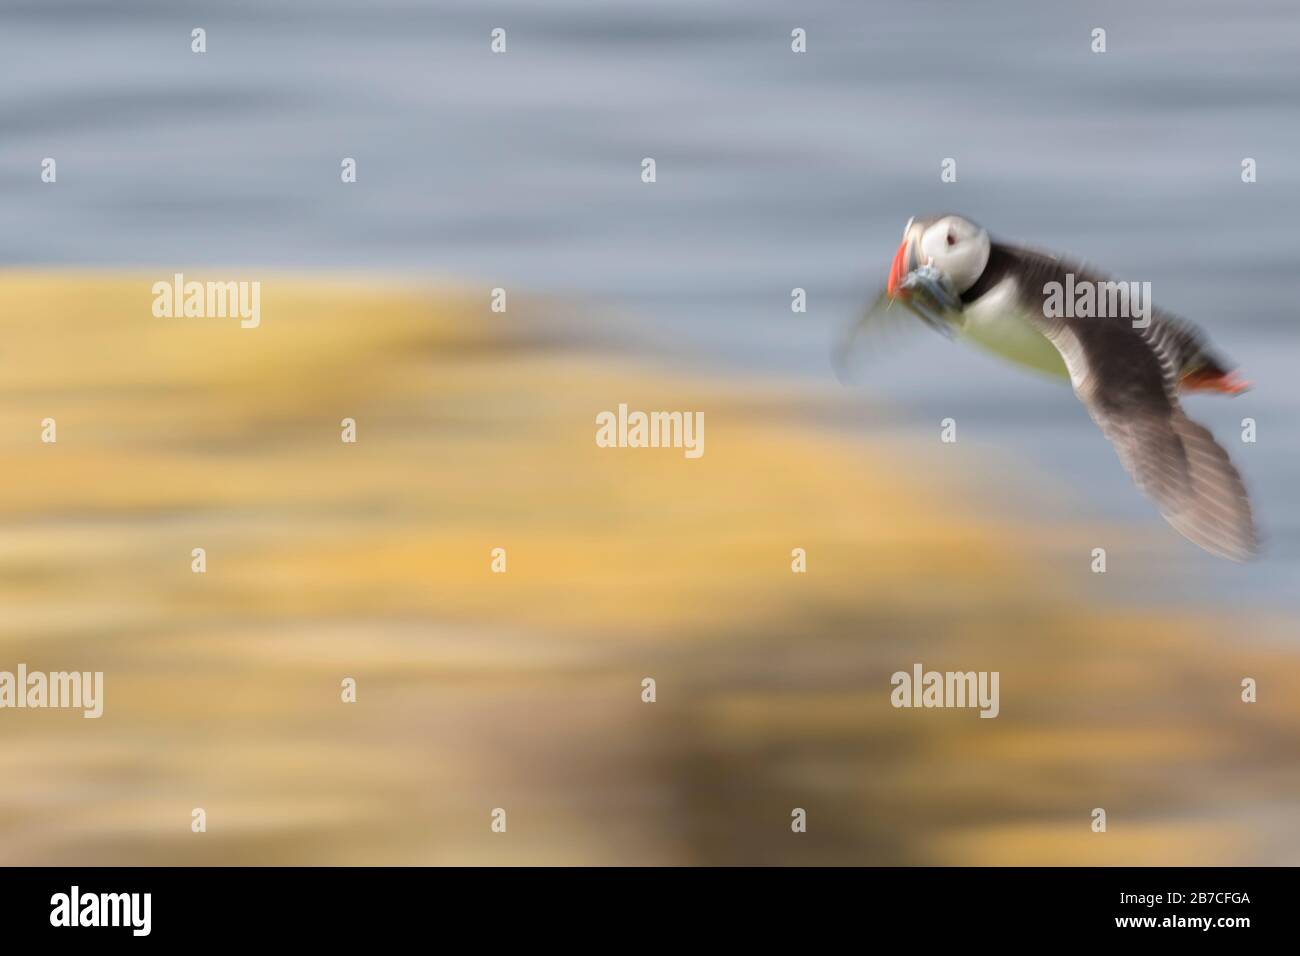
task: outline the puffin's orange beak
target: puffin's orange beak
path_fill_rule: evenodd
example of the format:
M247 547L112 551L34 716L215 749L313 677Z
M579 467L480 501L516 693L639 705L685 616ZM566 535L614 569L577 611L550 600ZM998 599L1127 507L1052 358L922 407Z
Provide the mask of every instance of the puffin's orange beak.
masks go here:
M894 257L887 282L887 293L890 298L895 298L899 293L899 285L903 278L911 271L910 264L910 254L913 243L911 236L905 236Z

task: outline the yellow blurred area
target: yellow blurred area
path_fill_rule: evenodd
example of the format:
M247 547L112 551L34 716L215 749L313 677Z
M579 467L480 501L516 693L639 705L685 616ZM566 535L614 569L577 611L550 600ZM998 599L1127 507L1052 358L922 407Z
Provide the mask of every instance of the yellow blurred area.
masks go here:
M224 319L154 319L150 277L10 273L0 277L0 308L6 319L0 410L2 669L104 670L105 714L0 709L0 864L56 864L1281 863L1300 855L1258 819L1296 809L1300 670L1276 623L1099 604L1054 557L1053 530L1010 528L958 498L906 448L815 424L815 403L762 385L720 384L631 362L556 325L490 313L482 296L324 279L263 279L260 328ZM983 721L971 710L893 710L889 676L918 662L939 670L1000 670L1001 716ZM696 461L673 449L599 449L594 439L597 412L630 408L704 411L706 453ZM1260 703L1240 703L1241 677L1260 680ZM1090 831L1092 808L1107 809L1108 833ZM808 833L790 832L794 807L808 810ZM791 549L807 550L808 573L791 573ZM206 548L207 573L191 573L191 549ZM491 549L506 549L508 572L491 573ZM340 701L343 678L357 679L358 702ZM56 419L58 443L41 443L43 419ZM358 442L340 441L342 419L356 419ZM495 807L507 809L507 833L489 830ZM191 811L205 809L208 832L191 833ZM642 678L657 681L657 702L641 702Z

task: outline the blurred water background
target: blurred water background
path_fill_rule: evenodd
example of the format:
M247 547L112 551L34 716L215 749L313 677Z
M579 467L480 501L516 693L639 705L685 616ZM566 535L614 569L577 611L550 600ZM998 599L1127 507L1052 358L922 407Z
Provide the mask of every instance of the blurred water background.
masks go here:
M839 828L797 851L808 862L1294 861L1295 847L1252 824L1294 812L1295 781L1275 768L1294 743L1294 714L1274 712L1268 734L1196 694L1232 695L1247 654L1271 654L1294 633L1253 617L1295 608L1300 552L1295 226L1300 220L1300 14L1292 2L1026 3L529 2L7 0L0 10L0 262L17 270L96 267L147 284L170 273L352 275L476 289L424 334L400 298L355 347L370 371L333 354L367 305L309 324L333 300L299 285L281 295L296 342L259 329L254 367L211 331L136 329L129 290L22 280L7 288L4 413L20 436L55 402L79 408L84 442L71 476L11 436L5 562L14 654L83 660L92 647L138 683L108 707L125 734L87 745L83 729L27 714L21 746L5 754L10 779L45 781L4 795L10 860L103 860L270 861L789 861L766 827L812 784L834 806ZM1232 452L1253 491L1269 550L1245 568L1203 556L1162 524L1069 391L919 331L907 346L862 358L850 389L835 382L830 345L877 290L909 215L959 210L1003 237L1076 254L1127 280L1152 281L1156 302L1201 324L1257 387L1245 397L1188 402ZM695 384L648 388L668 408L694 389L761 384L761 397L709 405L711 479L691 491L676 474L645 505L677 516L673 539L597 480L574 500L551 442L591 436L555 430L626 398L620 363L634 358ZM859 678L879 680L915 650L859 646L913 635L958 666L1022 667L1040 698L1002 720L994 746L861 710ZM519 346L446 344L506 323L485 307L491 286L511 289L512 318L543 302L609 346L552 370L499 396ZM477 812L505 789L564 837L510 854L471 838L414 837L391 813ZM496 608L440 551L479 548L508 530L536 536L533 571L564 553L549 588ZM319 428L350 412L365 385L381 422L383 472L327 481ZM658 662L697 693L651 734L620 697L667 635L701 642ZM223 532L242 569L211 598L185 577L162 588L160 551ZM370 640L389 710L350 731L319 701ZM842 559L816 599L785 593L787 540L814 513L822 546ZM197 780L224 798L240 837L200 848L152 822L192 807ZM1076 813L1108 798L1126 805L1145 822L1106 850L1075 832ZM756 536L777 555L768 584L794 618L751 616ZM193 672L199 660L236 686L259 661L275 679L234 704ZM874 460L811 453L794 417L811 417ZM639 738L626 785L609 778L625 744L591 730L592 714ZM433 402L412 363L430 354L463 391ZM115 574L68 604L98 565L68 559L89 533ZM676 608L612 650L601 643L659 600ZM484 479L522 454L542 490ZM581 556L593 545L631 548L607 580ZM364 769L339 791L321 787L337 759ZM569 819L574 799L606 824L598 840ZM609 375L560 410L545 404L590 375ZM684 534L707 560L669 571ZM306 563L290 542L323 542L327 567ZM1078 609L1079 598L1131 606L1131 617ZM1094 546L1111 549L1112 574L1087 572ZM959 444L939 446L939 419L958 418ZM478 485L519 496L515 505L472 496ZM1258 444L1236 441L1244 416L1258 419ZM342 157L358 159L359 183L339 183ZM44 156L58 159L58 185L39 182ZM508 54L488 52L493 27L508 30ZM792 28L808 30L808 54L790 53ZM194 26L208 30L208 53L189 52ZM794 286L808 290L809 313L790 312ZM958 182L939 182L942 158L958 160ZM658 183L639 181L644 156L658 160ZM407 471L418 465L442 476L424 488ZM1258 183L1240 182L1245 156L1258 160ZM1109 52L1090 52L1096 26L1107 29ZM1048 597L1065 568L1073 597ZM575 625L555 604L593 608ZM316 378L337 375L348 402ZM289 444L273 455L265 428Z
M1126 279L1152 282L1156 301L1201 323L1258 388L1237 401L1193 398L1194 412L1225 439L1255 492L1269 558L1243 572L1184 549L1176 553L1182 598L1294 604L1300 548L1298 425L1296 224L1300 221L1300 14L1289 0L1229 6L1210 0L1134 4L752 3L442 0L184 3L11 0L1 14L0 47L13 79L0 93L0 260L12 264L299 267L441 276L608 303L650 342L717 368L832 381L828 352L835 335L876 291L907 217L938 210L962 211L1001 236L1076 254ZM894 405L884 425L937 436L939 418L957 414L967 447L1004 458L1012 486L1027 465L1082 513L1160 524L1072 396L988 359L927 340L858 370L865 397ZM42 156L58 158L58 189L44 189L36 173ZM339 184L340 157L359 160L359 184ZM1236 441L1244 416L1258 419L1258 444ZM505 27L509 53L490 55L488 33ZM208 30L209 53L190 53L191 27ZM807 289L809 314L790 312L790 289ZM807 29L809 53L791 54L790 29ZM642 157L658 160L657 184L639 182ZM942 158L958 160L958 182L939 183ZM1107 29L1108 53L1090 52L1093 27ZM1240 161L1257 159L1258 183L1241 183Z

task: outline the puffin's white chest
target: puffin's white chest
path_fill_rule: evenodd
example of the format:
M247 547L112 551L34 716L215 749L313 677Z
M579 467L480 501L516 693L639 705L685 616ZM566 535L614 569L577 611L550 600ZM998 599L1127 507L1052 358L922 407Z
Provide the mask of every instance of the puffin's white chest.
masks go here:
M964 321L962 335L982 347L1008 360L1054 376L1068 378L1068 372L1059 352L1024 313L1023 299L1013 277L1008 277L963 310Z

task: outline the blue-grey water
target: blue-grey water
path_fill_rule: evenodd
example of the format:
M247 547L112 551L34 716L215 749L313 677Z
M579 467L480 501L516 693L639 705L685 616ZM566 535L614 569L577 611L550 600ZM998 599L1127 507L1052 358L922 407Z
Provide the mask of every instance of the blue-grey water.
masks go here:
M1294 606L1300 558L1300 373L1296 307L1300 290L1300 9L1293 0L1059 3L1027 2L744 2L572 0L223 0L216 2L6 0L0 7L0 263L147 267L164 271L212 265L393 272L552 293L613 307L649 342L713 367L831 383L830 342L879 287L904 223L912 214L960 210L998 235L1076 254L1123 278L1151 281L1157 302L1202 324L1257 388L1234 401L1195 397L1188 403L1232 451L1253 490L1269 550L1261 562L1238 568L1175 546L1184 597ZM907 348L859 363L856 388L864 409L883 403L901 431L937 440L939 419L958 418L960 455L951 456L954 486L977 456L1017 470L991 504L1036 521L1016 495L1025 468L1083 520L1118 521L1161 534L1161 525L1070 392L925 334ZM1238 441L1242 417L1258 420L1258 443ZM58 160L57 185L39 182L43 157ZM358 183L340 183L342 157L358 160ZM790 311L791 288L807 289L808 314ZM207 30L207 53L190 52L192 28ZM506 29L507 53L492 54L489 33ZM641 182L642 158L657 160L657 183ZM807 30L807 53L791 52L792 29ZM1257 161L1258 182L1242 183L1242 158ZM940 182L940 162L956 159L957 182ZM1106 29L1107 52L1092 52L1092 29Z

